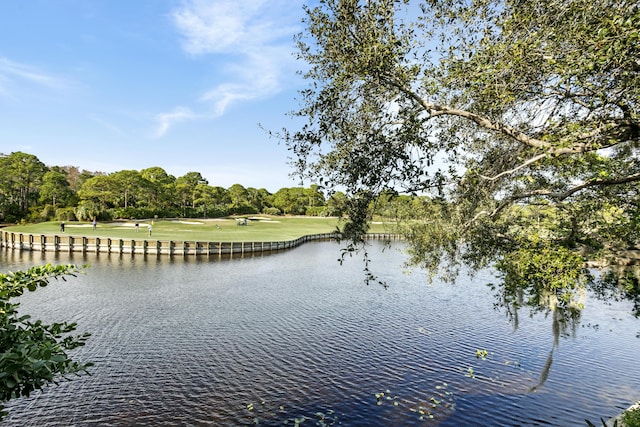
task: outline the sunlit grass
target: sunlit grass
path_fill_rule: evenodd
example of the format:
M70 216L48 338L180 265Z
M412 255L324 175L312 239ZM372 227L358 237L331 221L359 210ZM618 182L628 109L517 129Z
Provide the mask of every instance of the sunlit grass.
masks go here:
M191 241L205 241L228 242L251 241L255 242L292 240L305 235L327 233L334 231L343 224L338 218L310 217L275 217L261 216L252 217L246 221L246 225L238 225L236 218L139 221L139 229L136 233L134 221L126 221L98 222L95 231L90 222L66 222L64 234L74 236L132 239ZM61 235L59 221L47 222L6 227L5 230L27 234L42 235ZM389 228L380 223L373 223L370 232L375 233L390 232ZM152 223L152 232L150 238L147 227Z

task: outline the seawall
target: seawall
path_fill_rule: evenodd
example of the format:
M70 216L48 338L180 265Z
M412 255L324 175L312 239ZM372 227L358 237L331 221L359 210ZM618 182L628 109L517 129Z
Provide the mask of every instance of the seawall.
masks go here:
M23 251L101 253L155 255L215 255L242 254L256 252L268 252L295 248L306 242L321 240L333 240L337 238L337 233L328 233L308 235L292 240L284 241L260 242L221 242L199 241L168 241L145 239L127 239L62 235L37 235L6 231L0 230L0 247L7 249ZM367 234L367 239L386 240L400 240L400 236L394 234L378 233Z

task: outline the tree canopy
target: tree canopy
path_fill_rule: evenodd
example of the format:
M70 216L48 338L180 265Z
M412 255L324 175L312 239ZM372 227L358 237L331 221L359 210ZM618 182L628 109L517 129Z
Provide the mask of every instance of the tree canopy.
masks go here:
M228 189L210 185L200 172L192 171L178 177L168 174L163 168L156 166L140 170L122 170L111 173L81 171L75 166L46 166L33 155L19 152L0 155L0 223L31 222L51 220L65 221L82 220L136 219L162 217L219 217L237 214L272 214L293 213L289 204L263 188L258 189L237 184L231 185ZM336 215L334 209L328 205L324 194L313 184L310 189L298 188L286 188L279 190L299 194L294 213L313 216L324 215Z
M355 236L366 230L372 200L387 191L427 195L433 200L406 213L398 224L410 243L413 262L442 273L443 260L454 269L462 262L477 268L499 260L507 275L515 271L514 262L543 249L565 248L579 260L615 258L619 250L635 246L640 231L638 201L640 122L640 7L635 0L544 0L529 2L506 0L367 0L323 0L315 7L306 7L305 31L298 36L298 57L310 66L304 74L310 85L301 92L301 107L292 114L306 120L300 128L281 133L295 157L298 173L333 189L343 189L350 199L348 211L353 224L345 229Z

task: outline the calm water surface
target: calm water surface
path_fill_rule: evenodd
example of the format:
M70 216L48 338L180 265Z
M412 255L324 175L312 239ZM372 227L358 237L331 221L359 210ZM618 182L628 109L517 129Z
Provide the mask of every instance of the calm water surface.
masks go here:
M493 308L496 300L486 284L496 280L487 272L471 279L463 275L456 284L427 283L422 273L405 274L401 266L404 258L398 245L383 251L380 244L373 243L374 270L390 287L363 284L362 264L355 258L340 266L338 245L320 241L277 254L222 260L217 258L31 254L0 251L0 265L5 272L47 262L91 264L85 275L21 296L21 310L45 321L76 321L79 330L93 333L89 343L74 354L78 360L95 362L91 375L66 382L12 403L4 426L183 426L292 425L303 420L305 425L384 426L579 426L615 415L640 398L640 321L632 317L629 302L606 303L589 297L579 325L566 333L554 334L552 316L530 315L527 308L520 310L517 329L502 310ZM488 350L486 361L476 357L476 350Z

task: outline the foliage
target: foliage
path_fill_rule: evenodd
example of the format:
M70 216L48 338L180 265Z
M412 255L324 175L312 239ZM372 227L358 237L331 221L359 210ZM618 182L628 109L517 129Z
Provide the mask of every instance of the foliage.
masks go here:
M288 213L305 215L308 210L311 215L340 215L336 199L330 199L331 208L323 209L327 202L319 186L284 188L274 195L263 188L259 189L234 184L227 189L219 186L212 186L199 172L193 171L176 178L158 166L140 170L123 170L108 174L97 172L80 171L77 167L67 166L63 167L55 166L47 168L34 156L19 152L0 156L0 221L12 223L48 221L53 219L86 221L95 218L102 221L118 218L138 219L180 217L216 218L235 214L242 215L263 213L276 214Z
M566 248L549 246L541 242L533 242L506 254L497 264L498 270L502 272L505 287L512 290L511 294L525 295L527 299L526 305L536 307L573 307L577 309L581 309L576 292L583 288L584 282L589 276L584 266L584 261L580 256Z
M80 271L75 265L61 265L55 266L49 264L22 271L0 275L0 321L3 325L0 329L0 399L4 402L22 396L29 396L31 392L41 389L45 385L67 379L72 375L79 375L86 372L91 363L81 364L71 359L67 352L85 344L90 334L70 335L76 328L76 324L67 322L46 324L38 320L33 322L29 316L18 312L19 303L10 303L10 299L22 295L25 290L34 291L39 287L45 287L52 278L65 280L65 276L74 276ZM5 407L0 404L0 411Z
M340 425L341 423L338 416L334 410L328 409L325 411L318 411L312 414L305 414L298 416L292 415L288 412L292 411L283 405L277 406L270 402L261 399L260 402L255 404L251 402L243 406L246 411L246 423L254 425L259 425L265 421L269 422L281 418L281 424L286 425L298 426L303 425L314 425L323 427L328 426Z
M115 208L111 210L112 218L123 219L145 219L157 217L162 218L170 218L179 216L177 210L161 209L154 209L147 207L130 207L126 208Z
M595 281L591 289L598 298L607 301L616 301L624 299L632 301L634 305L632 312L635 317L640 317L640 267L636 265L630 266L616 266L603 271L599 280Z
M75 208L71 207L67 208L64 208L56 209L55 214L55 219L63 221L73 221L77 219L75 213Z
M44 221L48 220L54 217L55 213L55 208L51 205L46 204L42 207L40 212L39 214L39 218Z
M448 384L444 382L435 386L434 395L429 398L429 400L418 405L414 402L409 401L393 394L389 389L374 394L376 401L376 405L381 406L384 404L389 404L400 409L407 409L416 415L418 420L425 421L429 419L433 419L454 408L452 394L454 393L447 390Z
M616 259L618 251L634 245L640 233L638 200L640 124L640 5L632 1L587 0L521 2L509 0L464 1L432 0L420 2L380 0L324 0L314 7L306 7L305 31L298 36L298 58L310 65L304 75L311 84L301 92L301 108L292 114L306 120L300 129L279 133L294 154L299 175L324 184L330 193L339 189L348 195L345 210L352 223L343 230L356 243L380 196L401 193L421 195L425 203L397 209L399 230L406 235L414 263L452 278L460 264L479 268L498 261L508 282L518 274L531 275L531 285L549 279L543 288L551 292L574 281L585 283L584 259ZM547 270L543 263L553 259L555 264ZM564 277L552 277L551 270Z
M300 187L292 188L284 188L277 191L272 198L272 205L286 214L299 215L306 215L310 208L313 212L315 208L322 208L325 204L325 200L324 196L317 185L311 185L308 189ZM312 212L308 215L316 216ZM319 210L315 209L316 213Z
M323 206L308 206L305 210L305 215L308 216L328 216L326 215L327 209Z
M271 215L275 216L277 215L281 215L282 213L279 208L273 207L263 208L263 214L267 215Z
M625 411L621 417L622 422L623 426L630 427L640 427L640 407L636 407L636 408Z
M30 207L36 204L38 200L38 188L42 183L47 167L39 160L35 156L21 152L15 152L5 156L0 155L0 176L4 177L0 181L0 192L3 202L24 215Z

